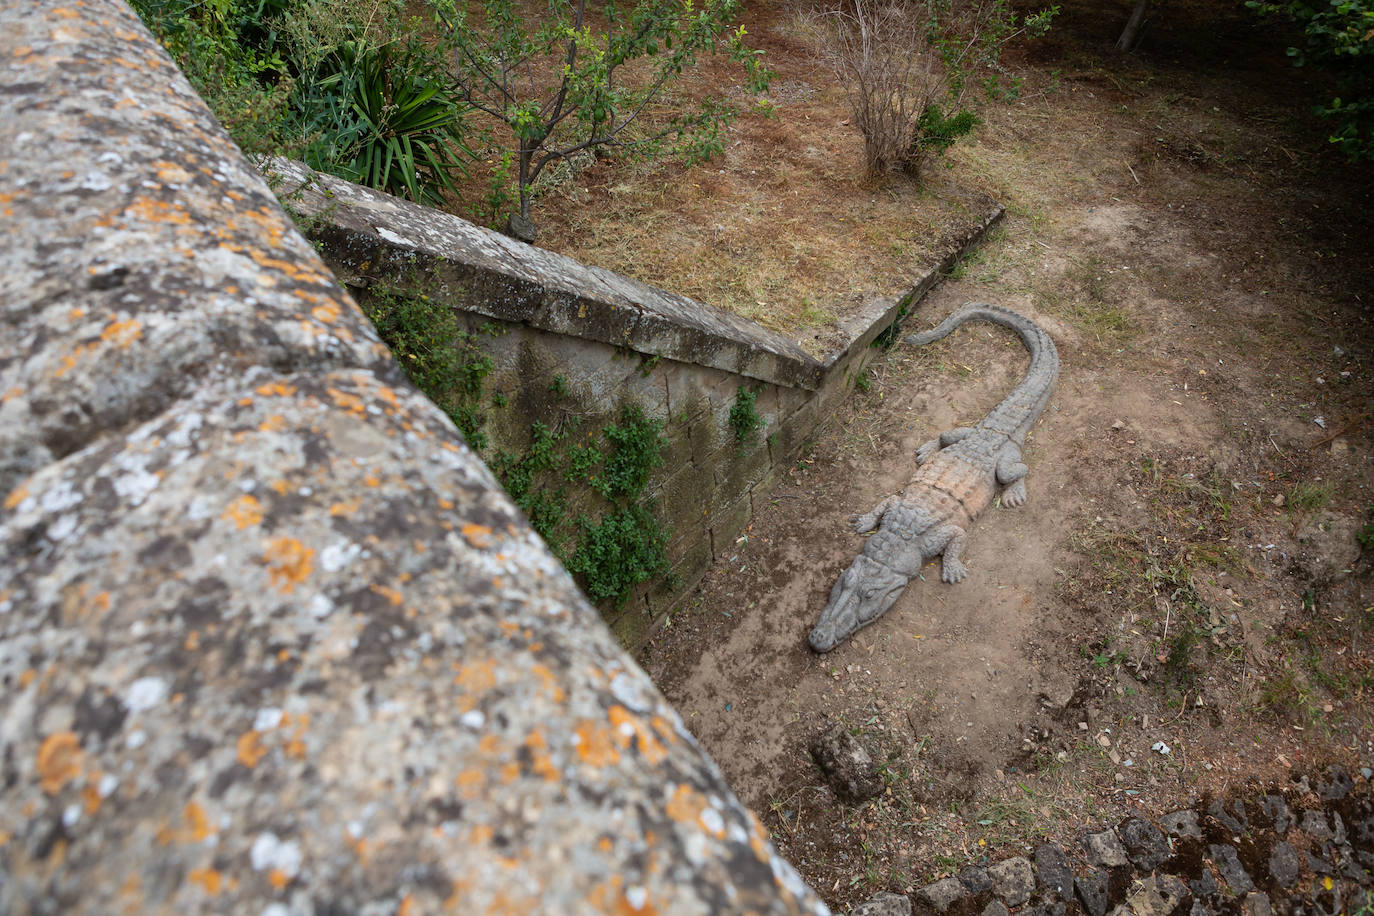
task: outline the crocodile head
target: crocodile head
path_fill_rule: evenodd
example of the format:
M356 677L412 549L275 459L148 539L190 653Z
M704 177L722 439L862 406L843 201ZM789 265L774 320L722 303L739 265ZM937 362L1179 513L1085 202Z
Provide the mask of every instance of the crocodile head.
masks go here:
M818 652L828 652L861 628L877 619L896 601L909 581L907 577L861 553L833 586L829 600L808 640L811 647Z

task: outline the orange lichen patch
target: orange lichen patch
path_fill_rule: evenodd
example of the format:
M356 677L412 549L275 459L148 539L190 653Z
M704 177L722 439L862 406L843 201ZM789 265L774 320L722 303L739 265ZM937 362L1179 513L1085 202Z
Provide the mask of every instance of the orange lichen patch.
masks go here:
M398 906L396 916L411 916L414 909L414 901L412 896L407 894L402 900Z
M211 827L202 805L192 800L185 807L183 811L183 818L186 824L187 833L191 841L202 842L215 832Z
M365 413L365 405L361 398L356 395L331 387L326 390L337 406L354 414L360 416Z
M670 818L680 823L698 823L707 806L706 796L684 783L678 785L665 808L666 812Z
M370 854L366 840L361 837L354 839L351 838L346 841L357 857L361 865L366 866L370 859Z
M369 586L370 591L387 599L391 605L398 606L402 604L403 600L402 594L397 590L384 586L373 584Z
M481 796L484 791L483 787L486 780L485 774L480 770L472 768L461 771L456 778L456 782L460 794L465 798L472 799Z
M268 572L273 586L283 593L291 593L297 585L302 584L313 570L312 561L314 550L306 547L297 539L288 537L278 537L269 542L264 554L264 560L268 566Z
M273 869L269 872L268 879L269 883L275 890L282 890L289 884L291 879L285 872L280 869Z
M37 756L37 769L42 790L49 795L56 795L70 782L80 775L82 766L82 753L77 735L70 731L62 731L48 736L41 744Z
M377 389L375 393L378 398L385 401L393 407L398 407L399 403L398 399L394 391L390 387L382 386Z
M541 686L548 692L554 702L562 703L566 697L566 693L558 683L554 674L544 665L537 663L531 666L530 671L540 682Z
M18 57L24 57L33 53L33 47L25 45L21 45L13 49L13 56ZM6 195L7 199L10 195Z
M490 538L492 530L489 526L469 523L462 526L461 533L473 548L484 549L490 546Z
M190 180L192 176L180 166L168 161L161 161L153 163L156 170L156 176L161 181L172 183L178 183Z
M495 662L490 659L483 660L459 665L454 680L454 684L469 693L481 693L491 689L497 682L497 668Z
M95 815L99 810L103 801L95 784L99 780L99 776L95 776L93 780L84 787L81 794L85 815Z
M615 745L615 732L606 724L586 719L579 721L574 731L576 749L579 759L584 763L594 767L602 767L617 763L621 757Z
M222 889L223 881L221 873L212 868L192 869L188 874L188 881L202 887L209 895L217 895Z
M140 322L135 319L131 319L124 321L113 321L101 332L101 340L106 343L111 344L121 349L125 349L142 337L142 327Z
M260 251L253 250L248 252L249 257L260 267L281 272L292 279L302 283L311 283L317 285L327 285L333 281L319 272L303 268L298 263L272 258Z
M329 514L336 517L341 516L350 516L357 512L361 506L362 502L361 498L355 498L351 500L336 502L331 505L329 509Z
M309 725L310 718L309 714L301 714L296 721L294 732L284 745L283 749L285 754L290 758L300 760L305 758L307 749L303 740ZM290 720L290 716L283 716L282 726L286 727Z
M293 395L297 392L296 388L290 385L280 382L275 382L262 385L255 389L256 393L261 396L289 397Z
M0 397L0 405L23 395L24 389L21 387L15 386L3 393Z
M283 478L272 482L269 486L279 495L285 496L291 488L290 482Z
M250 730L240 736L237 742L237 750L236 759L246 767L250 769L254 768L268 752L262 743L260 733L255 730Z
M287 422L284 416L280 414L272 414L265 419L258 427L259 431L266 433L279 431L287 427Z
M72 10L64 8L56 8L51 11L51 15L66 19L74 19L79 18L79 14Z
M669 744L677 743L678 735L676 731L668 720L662 716L655 715L651 721L652 726L664 743Z
M339 306L331 301L317 306L312 309L311 313L314 318L322 323L331 324L337 320L341 312Z
M60 365L54 374L56 378L62 378L75 367L81 358L95 349L95 344L78 344L71 353L62 356L59 361Z
M125 214L134 216L149 222L165 222L177 225L190 225L191 217L180 204L170 204L166 202L149 198L144 198L137 201L126 208Z
M534 773L547 781L555 781L559 778L559 774L548 751L548 745L540 730L536 728L527 736L524 742L525 747L529 750L531 762L530 767Z
M198 630L192 630L187 635L183 643L184 649L189 652L193 652L198 651L200 644L200 635Z
M608 717L615 730L616 739L622 748L628 748L631 740L637 741L640 754L650 765L659 763L667 754L666 750L640 718L621 705L614 705L608 711Z
M448 510L452 509L454 505L453 501L443 498L439 498L438 503L441 509Z
M221 516L221 518L233 521L239 530L259 524L263 521L263 516L259 502L251 495L245 494L232 501Z
M6 498L4 504L5 510L12 510L22 502L29 497L29 492L26 486L20 485L10 492Z
M501 743L499 738L494 734L489 733L482 736L479 741L478 748L479 752L485 755L493 756L499 753Z
M380 486L381 480L374 474L368 474L363 481L366 486L373 488Z
M251 406L254 400L250 397L246 396L240 398L237 402L238 406L244 407Z
M19 685L21 689L27 688L37 676L37 671L31 668L25 670L20 676L19 681Z

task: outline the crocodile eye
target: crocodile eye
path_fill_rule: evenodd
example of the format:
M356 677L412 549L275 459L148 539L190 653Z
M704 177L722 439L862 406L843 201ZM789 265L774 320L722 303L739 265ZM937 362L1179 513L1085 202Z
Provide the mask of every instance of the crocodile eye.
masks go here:
M874 588L870 588L865 590L864 595L865 600L871 599L875 593L876 589Z

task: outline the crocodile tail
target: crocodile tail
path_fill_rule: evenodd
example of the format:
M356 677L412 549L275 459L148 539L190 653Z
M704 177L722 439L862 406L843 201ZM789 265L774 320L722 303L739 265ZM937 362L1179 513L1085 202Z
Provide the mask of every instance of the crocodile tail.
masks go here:
M1003 307L979 303L971 303L953 313L933 329L907 337L907 342L916 345L925 345L941 339L966 322L980 320L998 324L1016 332L1030 353L1031 361L1025 377L1017 388L979 425L999 429L1020 442L1045 406L1058 376L1059 362L1056 348L1048 333L1029 318Z

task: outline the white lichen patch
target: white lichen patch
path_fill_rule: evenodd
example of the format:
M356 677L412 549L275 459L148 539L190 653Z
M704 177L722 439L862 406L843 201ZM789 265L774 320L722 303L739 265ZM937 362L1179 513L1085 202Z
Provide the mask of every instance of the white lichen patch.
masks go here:
M273 832L265 831L256 838L250 850L250 860L254 870L278 870L291 879L299 874L303 858L299 844L294 841L283 841Z
M135 680L130 686L125 696L125 705L132 714L146 711L162 704L167 699L169 692L169 687L165 679L153 675Z

